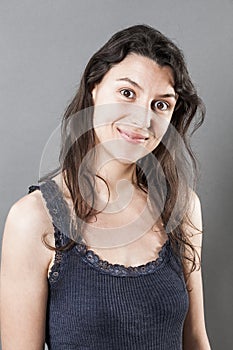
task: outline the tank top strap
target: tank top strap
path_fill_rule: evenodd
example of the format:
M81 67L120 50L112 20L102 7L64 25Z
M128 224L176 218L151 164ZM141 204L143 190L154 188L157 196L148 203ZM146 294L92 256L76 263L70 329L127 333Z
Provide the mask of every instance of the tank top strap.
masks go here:
M28 194L34 192L36 190L40 190L40 186L36 185L32 185L30 186L29 186L28 190Z
M60 247L65 245L69 243L73 233L72 231L72 227L70 211L61 191L57 185L54 180L47 180L40 185L33 185L29 186L28 193L30 193L36 190L40 190L48 211L51 217L52 222L54 229L55 243L56 247Z

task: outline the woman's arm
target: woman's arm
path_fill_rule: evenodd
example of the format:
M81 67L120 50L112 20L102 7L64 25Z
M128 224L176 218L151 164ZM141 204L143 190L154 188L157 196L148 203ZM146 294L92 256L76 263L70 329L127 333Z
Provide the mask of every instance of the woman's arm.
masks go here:
M52 254L42 243L41 238L45 231L51 230L51 224L46 213L41 200L39 191L36 191L31 194L24 197L12 206L9 212L5 225L2 247L1 272L1 330L2 350L42 350L44 347L46 314L47 292L47 272Z
M206 330L204 312L203 289L202 276L202 272L201 268L191 273L187 285L188 290L192 290L189 294L189 300L190 304L188 313L185 321L183 335L183 350L211 350ZM200 201L197 195L193 192L192 205L189 215L191 222L195 225L198 230L202 230L202 221L201 206ZM196 249L201 258L202 240L202 233L198 233L198 231L193 228L188 227L188 233L192 233L195 235L191 239L192 243ZM185 274L189 269L191 264L187 263L184 269ZM197 262L198 264L198 257Z

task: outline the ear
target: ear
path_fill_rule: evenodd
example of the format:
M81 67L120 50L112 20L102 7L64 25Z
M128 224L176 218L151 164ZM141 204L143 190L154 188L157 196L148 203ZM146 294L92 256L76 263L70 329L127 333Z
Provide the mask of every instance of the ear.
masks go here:
M96 95L97 85L95 85L91 92L92 96L93 102L95 102Z

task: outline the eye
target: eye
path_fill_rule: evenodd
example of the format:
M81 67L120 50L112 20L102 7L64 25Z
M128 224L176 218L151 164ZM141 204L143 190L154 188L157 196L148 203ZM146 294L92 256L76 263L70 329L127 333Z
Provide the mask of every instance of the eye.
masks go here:
M120 90L120 92L123 96L127 98L132 99L135 97L135 93L131 90L127 89L124 89Z
M163 101L156 101L154 104L154 109L159 109L157 110L163 111L167 110L169 107L168 103L167 103Z

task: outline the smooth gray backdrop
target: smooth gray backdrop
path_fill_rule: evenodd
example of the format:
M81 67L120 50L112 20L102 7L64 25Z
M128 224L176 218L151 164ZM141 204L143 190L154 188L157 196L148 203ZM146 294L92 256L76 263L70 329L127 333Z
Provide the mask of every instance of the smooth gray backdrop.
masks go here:
M233 0L176 0L143 0L91 0L80 1L70 0L20 0L0 0L0 115L1 119L0 136L1 169L0 180L0 193L1 233L9 207L18 199L26 194L29 185L37 182L42 151L50 135L59 123L63 112L76 88L85 65L92 54L116 31L129 25L145 23L154 26L175 41L184 51L192 77L207 106L207 114L205 122L194 138L193 143L201 164L201 177L198 192L202 202L204 230L203 253L203 278L205 294L206 326L213 349L231 350L233 342L233 300L232 207L233 188L232 177L233 144L232 140L233 120L232 110L233 94L232 68L233 58Z

